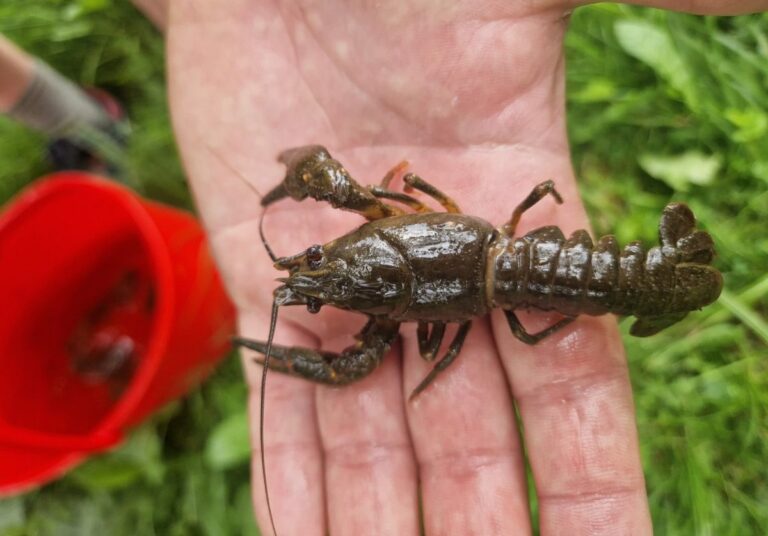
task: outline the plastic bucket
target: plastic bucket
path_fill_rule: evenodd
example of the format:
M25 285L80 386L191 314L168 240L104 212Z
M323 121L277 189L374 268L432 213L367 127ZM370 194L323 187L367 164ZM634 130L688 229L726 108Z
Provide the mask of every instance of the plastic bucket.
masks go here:
M0 213L0 408L0 494L16 493L55 478L89 454L118 445L126 429L200 382L228 352L234 328L234 309L226 296L198 222L188 213L140 198L131 191L106 180L78 172L64 172L47 177L25 190Z

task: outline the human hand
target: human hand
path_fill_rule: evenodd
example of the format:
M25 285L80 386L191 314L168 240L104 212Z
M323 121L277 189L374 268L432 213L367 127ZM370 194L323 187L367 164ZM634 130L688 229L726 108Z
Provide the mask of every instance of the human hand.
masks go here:
M408 158L414 171L456 199L463 210L500 226L536 182L552 177L566 202L558 207L547 199L525 214L517 233L545 224L557 224L567 233L588 225L576 189L565 132L562 48L567 6L558 2L461 3L389 3L378 6L326 2L313 6L258 4L231 1L223 5L173 4L169 32L171 100L180 147L224 277L240 312L240 332L247 337L265 339L275 272L258 239L259 202L231 170L236 168L265 194L285 173L273 158L284 148L323 142L362 184L374 183L395 163ZM583 317L533 348L513 339L503 315L496 310L489 321L476 320L460 357L414 403L404 400L432 366L419 359L412 324L401 327L403 341L371 376L346 388L332 389L273 374L266 392L265 448L272 506L279 534L419 534L419 488L427 534L523 534L531 528L521 442L513 404L517 405L524 430L523 440L535 479L542 533L651 533L651 527L638 453L631 393L624 355L613 317ZM322 204L283 202L271 208L265 226L272 248L282 256L346 233L362 220ZM311 320L303 308L285 308L278 322L276 343L339 350L365 320L360 316L327 309ZM255 503L261 527L268 526L257 451L253 470ZM252 415L258 416L260 370L246 356ZM552 322L543 313L523 318L532 332ZM690 9L717 10L716 2L699 2ZM755 9L762 4L743 2L741 9Z

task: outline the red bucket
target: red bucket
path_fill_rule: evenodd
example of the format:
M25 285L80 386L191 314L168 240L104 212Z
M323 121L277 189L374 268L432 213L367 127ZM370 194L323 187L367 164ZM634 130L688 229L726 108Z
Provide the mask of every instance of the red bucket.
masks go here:
M0 494L14 494L57 477L86 456L118 444L129 427L200 382L228 352L235 319L234 309L226 296L199 225L190 214L143 199L117 184L78 172L58 173L28 188L0 213L0 440Z

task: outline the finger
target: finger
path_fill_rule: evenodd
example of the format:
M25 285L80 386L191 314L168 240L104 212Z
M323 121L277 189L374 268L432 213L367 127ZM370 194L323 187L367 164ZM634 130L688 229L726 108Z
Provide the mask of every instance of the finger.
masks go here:
M525 345L512 337L503 315L494 315L493 328L523 421L524 439L538 493L541 534L648 534L652 532L640 459L630 383L621 341L613 317L582 317L534 346ZM530 332L545 327L540 316L534 319L526 317Z
M662 8L677 11L699 14L716 15L735 15L758 12L768 10L768 1L764 0L740 0L736 1L728 0L688 0L684 2L677 0L634 0L620 3L640 5L650 7ZM584 2L578 2L579 5L585 5L596 2L589 1Z
M269 373L265 392L264 449L266 477L275 526L279 535L325 535L325 520L322 450L316 424L315 399L315 386L309 382L276 373ZM263 535L272 534L264 489L265 485L262 470L259 431L262 368L252 360L258 354L241 349L249 392L249 410L251 427L252 461L252 488L255 511ZM317 342L287 322L279 322L275 337L275 343L313 347ZM268 320L262 313L240 315L240 333L246 337L262 338L268 325Z
M500 363L494 351L487 323L475 320L461 353L453 364L443 372L413 402L407 402L407 413L420 473L425 529L427 534L524 534L531 531L524 468L512 402ZM434 364L422 361L418 354L413 327L402 331L407 334L405 345L405 397L424 377ZM453 336L449 330L447 339Z
M416 465L404 415L399 351L393 351L384 357L382 364L367 378L340 388L319 387L317 395L317 404L321 434L325 456L326 493L330 533L336 535L390 535L415 536L419 534L418 489ZM348 336L328 348L341 347L349 344Z

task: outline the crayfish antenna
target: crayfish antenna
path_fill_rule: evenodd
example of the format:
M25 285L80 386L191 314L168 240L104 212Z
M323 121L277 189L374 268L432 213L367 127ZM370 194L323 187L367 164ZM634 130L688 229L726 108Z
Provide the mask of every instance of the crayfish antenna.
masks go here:
M263 229L263 223L266 212L268 207L265 205L262 211L259 221L259 232L260 238L264 247L266 251L273 263L278 262L278 257L276 256L266 240Z
M265 497L271 526L274 536L277 536L275 525L272 512L268 489L265 460L264 439L265 396L266 381L269 365L270 356L275 332L278 310L278 305L275 299L272 306L270 326L262 372L260 395L259 437L261 457L261 464L264 487Z
M253 192L259 197L260 201L264 199L265 196L251 183L244 177L242 173L235 168L215 149L208 143L206 142L205 146L208 151L217 158L217 160L236 176Z
M259 234L263 245L267 253L270 257L273 263L277 261L278 258L266 241L263 229L263 222L267 207L272 202L268 200L275 196L274 190L265 196L260 193L258 189L243 176L243 174L236 169L222 157L220 153L209 144L205 143L207 150L213 155L251 190L258 196L263 207L259 221Z

